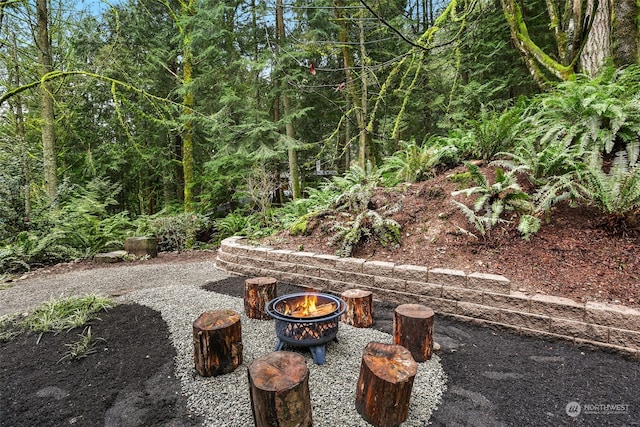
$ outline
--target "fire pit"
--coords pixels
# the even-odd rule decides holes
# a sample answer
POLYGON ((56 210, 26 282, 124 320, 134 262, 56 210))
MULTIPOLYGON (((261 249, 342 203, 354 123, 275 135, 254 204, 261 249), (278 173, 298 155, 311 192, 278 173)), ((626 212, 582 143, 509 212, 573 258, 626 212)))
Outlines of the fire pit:
POLYGON ((325 361, 325 344, 332 340, 336 340, 340 315, 346 310, 346 305, 343 300, 332 295, 319 293, 294 293, 275 298, 267 304, 266 311, 275 321, 275 327, 278 340, 275 350, 280 351, 285 344, 302 347, 309 347, 315 364, 322 365, 325 361))

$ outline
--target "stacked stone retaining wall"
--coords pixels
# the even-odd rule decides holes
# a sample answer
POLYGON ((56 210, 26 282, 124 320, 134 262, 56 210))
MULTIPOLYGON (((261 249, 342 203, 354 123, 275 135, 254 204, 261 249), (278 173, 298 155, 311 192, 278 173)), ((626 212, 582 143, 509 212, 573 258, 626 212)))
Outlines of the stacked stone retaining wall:
POLYGON ((570 299, 539 294, 529 295, 512 289, 511 281, 500 275, 477 273, 467 273, 457 270, 409 265, 399 265, 392 262, 372 261, 356 258, 343 258, 331 255, 275 249, 244 244, 242 237, 231 237, 223 241, 217 255, 217 267, 232 273, 249 276, 270 276, 284 282, 320 289, 338 294, 348 289, 357 288, 373 291, 374 298, 399 303, 419 303, 429 306, 438 314, 478 324, 496 326, 517 333, 551 339, 567 340, 580 345, 603 347, 640 359, 640 311, 624 306, 593 302, 579 303, 570 299))

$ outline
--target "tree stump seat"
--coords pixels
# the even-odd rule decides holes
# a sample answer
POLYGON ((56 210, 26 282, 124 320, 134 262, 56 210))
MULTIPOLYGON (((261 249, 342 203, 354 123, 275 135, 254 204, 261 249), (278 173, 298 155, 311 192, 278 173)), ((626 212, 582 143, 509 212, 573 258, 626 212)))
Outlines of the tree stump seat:
POLYGON ((408 418, 409 406, 414 379, 417 372, 417 364, 407 349, 399 345, 371 342, 364 348, 356 393, 356 409, 365 420, 377 427, 393 427, 398 426, 408 418))
POLYGON ((277 294, 277 279, 269 277, 257 277, 253 278, 245 279, 244 300, 244 310, 247 317, 254 319, 269 320, 270 316, 266 311, 266 307, 269 301, 275 298, 277 294))
POLYGON ((351 289, 345 291, 341 294, 341 298, 345 301, 346 307, 345 312, 341 315, 340 320, 345 323, 358 328, 367 328, 372 326, 374 322, 373 317, 373 305, 372 292, 359 289, 351 289))
POLYGON ((308 381, 309 373, 304 357, 297 353, 282 351, 269 353, 253 361, 248 367, 248 376, 250 397, 255 427, 312 427, 312 411, 308 381))
POLYGON ((393 331, 394 339, 394 343, 405 347, 410 351, 416 362, 423 362, 430 359, 433 351, 433 345, 434 313, 432 309, 420 304, 401 304, 394 311, 393 331))
POLYGON ((243 363, 243 348, 240 315, 232 310, 205 311, 193 322, 194 363, 196 371, 202 376, 216 376, 232 372, 243 363))

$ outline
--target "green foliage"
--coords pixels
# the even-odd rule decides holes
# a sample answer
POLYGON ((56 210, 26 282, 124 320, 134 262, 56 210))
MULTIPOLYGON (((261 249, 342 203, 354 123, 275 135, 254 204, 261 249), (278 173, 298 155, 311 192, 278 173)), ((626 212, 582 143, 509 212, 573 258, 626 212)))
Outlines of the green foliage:
POLYGON ((115 196, 119 191, 119 187, 108 183, 108 181, 96 178, 82 187, 73 186, 61 189, 59 193, 59 204, 33 218, 31 230, 19 233, 0 250, 0 272, 14 272, 28 270, 31 266, 47 264, 88 257, 103 250, 109 250, 123 246, 124 240, 135 228, 126 211, 111 215, 107 209, 116 203, 115 196))
POLYGON ((640 163, 631 163, 628 159, 626 153, 621 151, 616 156, 608 172, 603 171, 602 161, 599 156, 594 158, 582 175, 582 196, 590 203, 596 206, 602 213, 611 218, 612 224, 616 229, 625 228, 625 223, 633 226, 637 225, 637 220, 640 213, 640 163))
POLYGON ((452 145, 444 146, 432 145, 427 142, 421 146, 417 145, 413 140, 409 142, 403 142, 401 148, 392 155, 384 159, 379 171, 383 178, 386 185, 393 186, 403 182, 408 182, 413 183, 425 180, 432 177, 434 173, 434 168, 452 156, 456 149, 452 145))
MULTIPOLYGON (((591 80, 584 78, 559 84, 554 90, 534 98, 526 117, 522 128, 526 138, 533 139, 538 146, 545 147, 549 144, 566 147, 575 147, 581 153, 599 152, 609 154, 628 149, 629 144, 637 140, 640 135, 640 106, 638 92, 632 89, 640 87, 640 67, 632 66, 620 71, 608 69, 597 79, 591 80)), ((637 153, 628 150, 627 155, 633 164, 637 159, 637 153)))
POLYGON ((97 318, 98 314, 115 306, 115 305, 110 299, 94 295, 82 297, 72 297, 54 300, 50 300, 31 312, 24 321, 24 325, 31 331, 36 332, 58 332, 64 330, 68 330, 85 325, 90 320, 97 318))
POLYGON ((95 348, 96 344, 100 341, 107 342, 102 338, 95 338, 91 331, 91 327, 87 326, 79 336, 79 340, 70 344, 66 344, 68 350, 57 363, 59 363, 66 359, 79 360, 97 352, 95 348))
POLYGON ((217 233, 217 240, 220 241, 225 238, 237 235, 249 237, 254 237, 260 227, 260 222, 257 216, 249 214, 243 210, 237 210, 224 217, 216 220, 214 222, 215 229, 217 233))
POLYGON ((531 234, 537 232, 539 228, 539 219, 528 214, 533 213, 534 207, 529 200, 529 196, 523 191, 511 172, 505 173, 501 168, 496 169, 495 183, 490 183, 488 179, 476 165, 465 163, 477 186, 452 192, 452 196, 464 195, 468 197, 475 196, 472 208, 456 200, 453 201, 460 209, 482 237, 489 237, 491 231, 496 225, 510 223, 512 218, 504 219, 507 214, 522 214, 518 228, 525 238, 529 238, 531 234))
POLYGON ((369 238, 374 238, 384 246, 395 244, 399 244, 401 240, 401 234, 400 225, 395 221, 390 218, 384 217, 374 210, 366 210, 357 214, 355 218, 344 221, 338 221, 331 227, 331 231, 336 233, 329 239, 330 244, 339 246, 336 252, 337 255, 344 257, 350 256, 357 245, 369 238))
POLYGON ((149 217, 138 219, 141 223, 138 232, 142 234, 150 235, 156 238, 159 251, 182 251, 186 249, 191 249, 195 244, 200 233, 206 234, 207 230, 212 227, 210 220, 205 215, 190 213, 183 213, 167 215, 164 211, 149 217))

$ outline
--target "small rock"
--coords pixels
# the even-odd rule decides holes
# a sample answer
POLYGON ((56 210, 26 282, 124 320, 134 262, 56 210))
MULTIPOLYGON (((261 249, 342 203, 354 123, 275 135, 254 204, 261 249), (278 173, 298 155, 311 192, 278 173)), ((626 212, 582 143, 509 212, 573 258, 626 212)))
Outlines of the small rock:
POLYGON ((441 348, 440 344, 436 342, 434 342, 433 345, 433 351, 439 351, 441 348))

